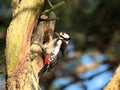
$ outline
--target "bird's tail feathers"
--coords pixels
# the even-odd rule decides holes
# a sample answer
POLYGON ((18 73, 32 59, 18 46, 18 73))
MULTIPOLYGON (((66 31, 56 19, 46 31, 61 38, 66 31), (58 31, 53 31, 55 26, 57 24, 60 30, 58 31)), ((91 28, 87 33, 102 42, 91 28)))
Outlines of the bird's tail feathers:
POLYGON ((47 68, 48 65, 46 63, 38 73, 38 77, 42 77, 45 72, 46 72, 47 68))

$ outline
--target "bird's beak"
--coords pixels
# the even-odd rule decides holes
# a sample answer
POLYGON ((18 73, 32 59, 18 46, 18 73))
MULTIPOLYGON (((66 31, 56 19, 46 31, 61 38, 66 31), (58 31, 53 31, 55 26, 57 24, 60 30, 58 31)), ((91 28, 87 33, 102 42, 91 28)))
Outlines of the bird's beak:
POLYGON ((55 32, 55 36, 56 35, 59 37, 60 36, 59 33, 55 32))

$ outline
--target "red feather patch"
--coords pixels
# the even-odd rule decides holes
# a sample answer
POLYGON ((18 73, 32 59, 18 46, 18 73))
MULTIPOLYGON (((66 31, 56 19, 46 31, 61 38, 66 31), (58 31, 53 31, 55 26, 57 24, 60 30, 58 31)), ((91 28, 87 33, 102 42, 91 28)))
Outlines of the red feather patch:
POLYGON ((45 58, 45 64, 48 64, 50 60, 50 55, 46 55, 45 58))

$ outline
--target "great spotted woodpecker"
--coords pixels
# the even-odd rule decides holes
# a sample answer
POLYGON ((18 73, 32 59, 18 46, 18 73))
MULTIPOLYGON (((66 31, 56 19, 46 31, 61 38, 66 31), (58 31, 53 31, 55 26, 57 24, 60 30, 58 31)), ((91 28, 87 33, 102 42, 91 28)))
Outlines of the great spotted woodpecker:
POLYGON ((65 51, 70 40, 70 36, 66 33, 60 32, 61 33, 56 33, 57 37, 58 38, 55 38, 52 40, 46 45, 41 48, 43 48, 45 55, 44 53, 45 59, 45 63, 41 70, 38 72, 38 76, 41 77, 45 72, 49 72, 55 65, 63 59, 65 52, 65 51))

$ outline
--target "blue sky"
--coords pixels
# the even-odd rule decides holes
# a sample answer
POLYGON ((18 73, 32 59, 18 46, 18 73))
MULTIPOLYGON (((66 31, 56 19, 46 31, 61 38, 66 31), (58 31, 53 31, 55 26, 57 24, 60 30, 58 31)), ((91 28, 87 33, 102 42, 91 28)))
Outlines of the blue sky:
MULTIPOLYGON (((83 84, 86 86, 87 90, 101 90, 101 88, 103 88, 108 82, 112 76, 112 72, 108 71, 105 71, 108 69, 108 65, 107 64, 103 64, 105 65, 102 65, 94 69, 83 73, 78 75, 78 77, 82 78, 87 80, 84 81, 83 80, 81 84, 81 81, 79 81, 66 87, 66 88, 63 89, 65 90, 85 90, 82 88, 82 84, 83 84), (96 76, 89 80, 88 78, 88 81, 86 78, 92 77, 92 75, 95 75, 96 76), (98 74, 98 75, 95 74, 99 73, 101 74, 98 74)), ((107 57, 103 54, 100 54, 102 53, 92 56, 88 53, 84 53, 80 58, 79 61, 80 59, 80 63, 81 61, 83 65, 87 65, 93 63, 95 61, 101 62, 102 61, 106 60, 107 57)), ((74 79, 70 77, 62 77, 64 78, 59 78, 55 80, 53 84, 55 88, 59 88, 60 86, 65 85, 72 81, 74 79)))

